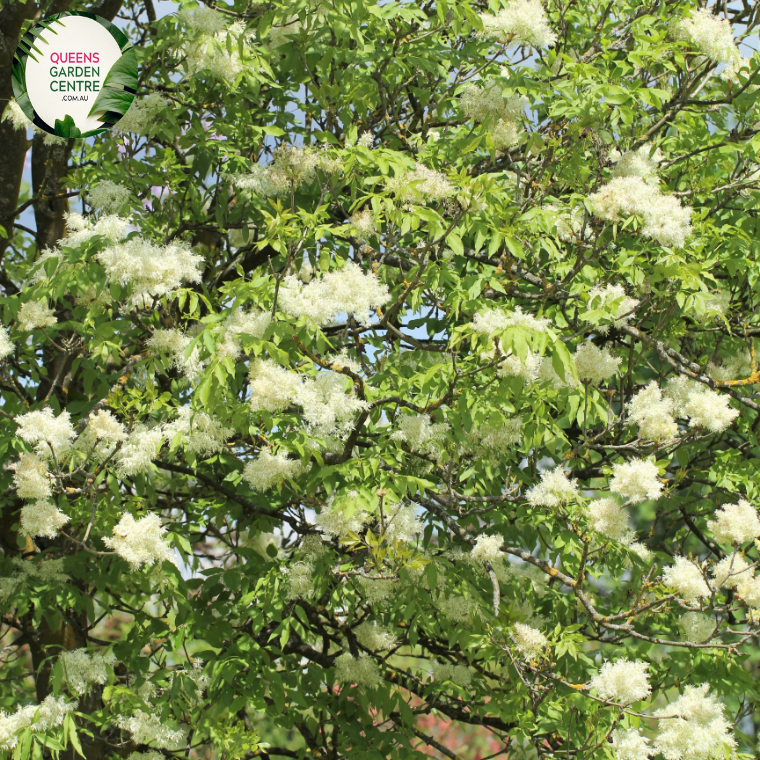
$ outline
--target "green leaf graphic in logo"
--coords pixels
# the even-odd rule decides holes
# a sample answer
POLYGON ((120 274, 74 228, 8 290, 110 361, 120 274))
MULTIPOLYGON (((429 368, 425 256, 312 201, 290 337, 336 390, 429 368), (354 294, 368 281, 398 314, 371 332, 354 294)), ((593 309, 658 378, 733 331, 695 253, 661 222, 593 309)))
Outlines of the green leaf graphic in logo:
POLYGON ((108 20, 88 12, 67 11, 42 19, 24 34, 15 53, 12 66, 12 83, 15 99, 26 116, 38 127, 50 133, 63 137, 85 137, 105 132, 123 117, 133 102, 138 84, 138 64, 135 52, 125 34, 108 20), (102 122, 103 126, 83 133, 77 128, 71 115, 65 114, 63 119, 56 119, 54 128, 48 124, 37 114, 28 94, 26 81, 27 61, 31 59, 36 62, 45 58, 38 43, 49 44, 64 25, 62 19, 71 16, 78 16, 88 18, 98 23, 108 31, 119 46, 122 55, 110 69, 88 115, 102 122))

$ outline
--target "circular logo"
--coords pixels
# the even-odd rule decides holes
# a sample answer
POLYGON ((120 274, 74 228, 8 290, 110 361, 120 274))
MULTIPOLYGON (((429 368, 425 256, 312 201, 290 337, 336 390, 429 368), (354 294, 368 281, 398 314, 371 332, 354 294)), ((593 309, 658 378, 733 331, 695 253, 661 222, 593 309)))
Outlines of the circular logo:
POLYGON ((45 18, 24 34, 14 56, 12 78, 14 94, 18 104, 30 120, 42 130, 66 138, 91 136, 108 130, 125 114, 133 101, 138 83, 137 57, 126 35, 109 21, 93 14, 84 12, 66 12, 45 18))

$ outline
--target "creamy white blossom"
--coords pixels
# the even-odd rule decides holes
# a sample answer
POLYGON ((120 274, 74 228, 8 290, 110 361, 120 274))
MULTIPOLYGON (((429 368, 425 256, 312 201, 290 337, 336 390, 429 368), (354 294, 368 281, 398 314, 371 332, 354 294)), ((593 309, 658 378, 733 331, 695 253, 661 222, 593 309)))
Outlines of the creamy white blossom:
POLYGON ((590 527, 595 531, 609 538, 629 544, 633 535, 630 527, 629 516, 626 510, 614 498, 604 497, 590 502, 586 508, 586 514, 589 520, 590 527))
POLYGON ((612 733, 612 745, 616 760, 647 760, 654 754, 654 750, 650 747, 648 739, 640 734, 638 730, 631 728, 627 729, 617 728, 612 733))
POLYGON ((97 259, 103 266, 109 279, 124 286, 132 285, 131 300, 136 303, 164 295, 186 283, 196 283, 200 281, 203 258, 199 255, 192 252, 186 243, 177 242, 166 245, 157 245, 139 237, 133 237, 126 241, 107 248, 97 255, 97 259))
POLYGON ((314 595, 314 570, 312 565, 307 562, 296 562, 284 569, 288 583, 288 599, 311 599, 314 595))
POLYGON ((482 534, 476 538, 476 542, 471 552, 471 558, 476 561, 497 561, 503 559, 503 555, 501 551, 501 547, 504 543, 503 536, 496 534, 492 535, 482 534))
POLYGON ((370 517, 360 506, 343 501, 338 502, 332 502, 322 507, 321 511, 315 516, 315 523, 320 530, 330 536, 340 538, 345 537, 352 532, 357 534, 370 517))
POLYGON ((87 692, 92 684, 104 685, 108 679, 108 667, 113 667, 116 661, 115 655, 110 651, 105 653, 91 652, 83 648, 62 652, 59 657, 68 688, 74 694, 81 696, 87 692))
POLYGON ((135 133, 139 135, 145 135, 155 124, 159 123, 158 116, 160 112, 164 110, 169 102, 161 93, 154 92, 143 98, 135 98, 124 116, 114 126, 115 133, 135 133))
MULTIPOLYGON (((608 284, 604 287, 596 286, 589 291, 589 306, 594 310, 603 310, 609 313, 612 318, 612 324, 618 329, 629 322, 633 315, 628 314, 638 306, 639 300, 627 296, 622 285, 608 284)), ((607 335, 611 323, 600 323, 595 329, 602 335, 607 335)))
POLYGON ((392 434, 391 438, 408 444, 410 448, 421 453, 432 455, 440 453, 450 429, 446 423, 432 423, 428 415, 399 415, 396 419, 398 430, 392 434))
POLYGON ((353 427, 357 414, 368 407, 368 402, 357 398, 353 392, 353 386, 349 378, 342 374, 334 372, 322 372, 314 379, 304 378, 293 397, 293 401, 303 409, 303 419, 312 433, 317 436, 329 438, 334 436, 342 439, 346 437, 353 427))
POLYGON ((26 499, 39 499, 44 500, 51 496, 52 492, 51 482, 52 477, 45 462, 33 454, 20 453, 18 461, 9 466, 14 470, 14 482, 18 497, 26 499))
POLYGON ((678 432, 678 427, 672 415, 673 407, 673 401, 669 398, 664 398, 661 390, 656 381, 651 381, 648 385, 637 393, 626 406, 628 421, 638 425, 640 438, 653 441, 662 441, 674 438, 678 432))
POLYGON ((711 572, 713 585, 717 587, 735 588, 740 584, 748 582, 752 579, 751 566, 739 553, 728 555, 715 564, 711 572))
POLYGON ((355 212, 349 219, 349 223, 353 234, 361 240, 367 240, 377 233, 376 222, 372 209, 368 208, 363 210, 355 212))
POLYGON ((130 513, 125 513, 119 522, 114 528, 112 537, 104 537, 103 542, 120 556, 128 561, 133 572, 144 566, 148 566, 165 561, 172 561, 173 556, 170 548, 163 539, 167 531, 161 524, 160 517, 155 513, 151 513, 136 521, 130 513))
POLYGON ((687 685, 684 689, 684 693, 674 702, 655 712, 654 716, 660 718, 658 724, 659 732, 655 739, 654 750, 661 753, 666 760, 716 760, 724 757, 724 744, 731 751, 736 743, 730 732, 731 727, 724 715, 724 709, 715 696, 709 694, 709 684, 705 683, 699 686, 687 685))
POLYGON ((513 629, 515 643, 518 650, 526 659, 533 660, 539 657, 548 646, 548 640, 544 634, 537 629, 525 624, 519 622, 514 624, 513 629))
POLYGON ((390 301, 390 295, 387 286, 379 281, 373 272, 364 273, 360 266, 352 262, 347 262, 341 269, 326 273, 305 285, 295 276, 291 275, 285 278, 281 285, 278 304, 285 313, 293 317, 306 316, 321 326, 332 324, 337 317, 342 314, 352 315, 362 324, 366 325, 370 323, 370 312, 390 301))
POLYGON ((87 194, 88 203, 95 209, 101 209, 107 213, 116 213, 127 203, 130 197, 130 190, 125 186, 114 182, 110 180, 101 180, 88 189, 87 194))
POLYGON ((249 173, 230 175, 230 179, 236 187, 253 191, 257 195, 267 197, 287 195, 303 184, 310 184, 315 180, 317 169, 320 165, 320 154, 316 150, 283 144, 275 150, 271 163, 266 166, 255 164, 249 173))
POLYGON ((348 651, 336 658, 334 665, 336 682, 348 685, 355 684, 364 687, 375 687, 380 685, 382 678, 377 664, 374 659, 362 653, 358 657, 354 657, 348 651))
POLYGON ((58 320, 53 311, 44 299, 39 301, 28 301, 22 304, 17 315, 17 320, 19 328, 24 331, 30 331, 34 329, 48 327, 54 325, 58 320))
POLYGON ((712 390, 700 383, 687 377, 679 376, 670 380, 665 389, 665 396, 673 401, 674 414, 678 417, 688 418, 690 427, 703 428, 713 433, 720 433, 729 427, 739 415, 739 411, 730 406, 729 397, 712 390))
POLYGON ((18 424, 17 436, 30 444, 37 444, 36 449, 37 454, 42 457, 50 457, 54 456, 59 460, 71 447, 71 440, 75 434, 74 428, 70 420, 70 413, 64 409, 57 417, 49 406, 41 410, 37 410, 15 417, 14 421, 18 424))
POLYGON ((495 461, 513 451, 516 445, 521 444, 523 439, 523 418, 519 416, 507 420, 499 428, 484 423, 473 427, 469 433, 465 433, 469 447, 480 457, 495 461))
POLYGON ((206 364, 200 357, 198 346, 194 346, 188 357, 184 354, 192 342, 193 338, 176 328, 169 329, 155 329, 147 344, 155 351, 170 353, 172 357, 172 366, 186 376, 191 383, 196 383, 200 380, 206 364))
POLYGON ((576 349, 574 357, 579 379, 595 386, 608 379, 615 376, 623 359, 613 356, 609 350, 598 348, 592 341, 586 341, 576 349))
POLYGON ((450 681, 462 687, 468 687, 472 681, 472 671, 465 665, 448 663, 444 663, 434 660, 431 664, 432 678, 437 682, 450 681))
POLYGON ((663 576, 663 582, 668 586, 674 588, 681 597, 687 601, 695 601, 701 597, 706 597, 710 595, 710 589, 704 578, 700 568, 684 556, 676 556, 673 565, 666 567, 663 576))
POLYGON ((622 221, 635 214, 643 218, 642 235, 655 239, 663 246, 683 247, 692 230, 690 219, 692 211, 690 206, 682 206, 680 200, 675 196, 663 194, 657 186, 646 181, 638 176, 631 175, 614 178, 589 198, 593 212, 599 218, 609 221, 622 221))
POLYGON ((613 662, 605 662, 589 683, 590 688, 595 689, 602 699, 626 705, 645 699, 650 695, 651 689, 648 679, 648 664, 640 661, 629 661, 626 657, 613 662))
POLYGON ((498 80, 494 79, 484 82, 468 82, 462 88, 460 98, 460 105, 467 117, 491 127, 501 119, 506 119, 514 123, 523 113, 528 100, 522 95, 513 95, 505 98, 503 94, 504 87, 498 80))
POLYGON ((742 544, 760 537, 760 522, 756 509, 747 501, 743 499, 737 504, 725 504, 716 513, 717 520, 707 522, 708 527, 719 542, 742 544))
POLYGON ((636 458, 626 462, 613 464, 613 475, 609 485, 611 491, 630 503, 638 503, 643 501, 658 499, 664 487, 659 478, 659 471, 653 459, 644 460, 636 458))
POLYGON ((429 168, 421 163, 417 162, 414 170, 389 179, 387 183, 388 189, 396 195, 401 201, 409 203, 414 202, 424 202, 441 200, 454 194, 455 188, 444 174, 429 168))
POLYGON ((490 309, 476 314, 473 323, 473 331, 491 336, 502 332, 510 327, 522 327, 539 332, 544 332, 552 323, 551 318, 537 317, 530 313, 524 313, 519 305, 512 311, 505 311, 498 309, 490 309))
POLYGON ((207 457, 221 450, 226 440, 233 436, 235 432, 233 428, 224 426, 218 419, 204 412, 186 407, 179 407, 177 418, 163 427, 163 433, 168 443, 172 443, 176 437, 186 451, 196 454, 202 457, 207 457))
POLYGON ((689 17, 675 19, 671 25, 671 30, 678 39, 686 40, 696 47, 698 51, 716 63, 732 64, 742 57, 734 40, 731 24, 727 19, 714 15, 707 8, 696 8, 689 17))
POLYGON ((21 509, 20 522, 21 530, 32 538, 37 537, 55 538, 61 528, 70 521, 70 517, 65 514, 55 505, 48 501, 38 500, 32 503, 27 504, 21 509))
POLYGON ((100 410, 94 414, 89 418, 87 428, 96 439, 111 445, 128 440, 129 436, 124 425, 107 410, 100 410))
POLYGON ((218 356, 228 356, 234 359, 238 358, 242 350, 241 345, 241 336, 246 335, 258 338, 262 338, 271 320, 271 316, 268 312, 264 312, 257 309, 246 311, 242 309, 238 309, 229 316, 223 323, 223 334, 222 341, 217 344, 216 352, 218 356))
POLYGON ((146 470, 157 456, 164 440, 164 432, 160 426, 149 428, 142 424, 138 424, 133 427, 128 439, 115 456, 115 460, 118 471, 124 477, 130 477, 146 470))
POLYGON ((251 366, 250 375, 250 389, 251 393, 250 404, 253 411, 259 411, 276 412, 288 406, 299 390, 301 385, 301 380, 298 374, 288 371, 273 361, 266 359, 256 358, 251 366))
POLYGON ((398 638, 391 629, 380 624, 376 621, 369 622, 365 621, 358 626, 354 631, 357 640, 360 645, 374 652, 390 650, 394 648, 398 642, 398 638))
POLYGON ((15 99, 10 99, 3 113, 1 121, 5 122, 9 119, 15 130, 27 130, 33 127, 33 123, 26 115, 18 103, 15 99))
POLYGON ((287 450, 281 449, 274 455, 267 451, 263 451, 255 458, 246 463, 243 473, 243 478, 254 490, 265 491, 281 483, 286 479, 296 478, 308 469, 302 463, 300 459, 289 458, 287 450))
POLYGON ((0 361, 6 358, 15 352, 15 344, 10 340, 8 330, 4 326, 0 325, 0 361))
POLYGON ((529 503, 534 506, 544 506, 554 508, 558 507, 576 498, 578 494, 578 485, 577 480, 572 480, 567 477, 561 465, 554 469, 542 471, 540 483, 529 490, 526 496, 529 503))
POLYGON ((657 166, 665 159, 659 148, 653 150, 649 144, 645 144, 634 151, 628 151, 623 154, 616 163, 612 173, 612 177, 623 177, 636 176, 651 184, 656 184, 660 181, 657 175, 657 166))
POLYGON ((67 702, 63 696, 57 698, 50 695, 38 705, 19 706, 16 712, 10 714, 0 711, 0 750, 11 751, 18 745, 19 736, 25 729, 29 728, 35 733, 41 733, 62 725, 66 715, 76 709, 78 702, 67 702))
POLYGON ((152 744, 159 748, 178 749, 185 739, 185 731, 170 728, 157 712, 148 713, 139 709, 130 716, 118 715, 116 721, 116 726, 131 733, 132 741, 136 744, 152 744))
POLYGON ((548 48, 556 42, 557 36, 550 26, 541 0, 509 0, 506 6, 495 15, 484 13, 480 16, 483 28, 478 34, 483 37, 491 38, 514 45, 529 45, 535 48, 548 48))
MULTIPOLYGON (((206 33, 187 43, 185 65, 190 75, 205 71, 232 83, 251 61, 252 51, 253 35, 246 31, 245 22, 238 21, 213 33, 206 33), (243 55, 241 56, 239 46, 242 40, 243 55)), ((207 28, 216 24, 208 16, 204 21, 207 28)))
POLYGON ((412 542, 422 531, 425 526, 418 513, 417 505, 413 504, 403 505, 395 505, 386 501, 384 509, 386 525, 385 534, 386 540, 390 542, 395 540, 404 543, 412 542))
POLYGON ((201 6, 194 8, 183 8, 176 14, 178 19, 187 27, 189 31, 199 34, 208 34, 213 35, 222 30, 228 24, 227 17, 215 10, 206 6, 201 6))

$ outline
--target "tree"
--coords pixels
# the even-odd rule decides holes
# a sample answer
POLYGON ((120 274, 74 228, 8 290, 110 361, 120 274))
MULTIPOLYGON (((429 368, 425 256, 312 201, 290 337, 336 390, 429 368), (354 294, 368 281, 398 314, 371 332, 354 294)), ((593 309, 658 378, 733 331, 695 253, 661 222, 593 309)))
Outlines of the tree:
POLYGON ((136 102, 111 133, 81 140, 36 134, 3 84, 0 222, 3 226, 0 441, 3 451, 1 757, 17 757, 363 758, 474 757, 452 737, 473 730, 502 756, 696 760, 751 753, 760 703, 757 674, 760 375, 758 367, 758 57, 739 43, 755 33, 760 16, 749 0, 703 7, 692 0, 389 2, 291 2, 190 5, 158 20, 152 3, 3 2, 0 14, 6 72, 21 34, 40 17, 71 9, 120 18, 141 62, 136 102), (30 150, 32 184, 21 181, 30 150))

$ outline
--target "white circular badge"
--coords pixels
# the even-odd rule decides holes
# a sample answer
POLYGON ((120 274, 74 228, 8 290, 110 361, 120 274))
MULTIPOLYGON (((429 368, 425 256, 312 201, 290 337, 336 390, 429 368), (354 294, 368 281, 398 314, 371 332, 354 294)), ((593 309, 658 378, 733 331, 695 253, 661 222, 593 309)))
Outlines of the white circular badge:
POLYGON ((74 13, 48 18, 34 27, 23 37, 14 60, 14 89, 18 103, 37 126, 49 132, 65 137, 87 136, 109 128, 125 113, 132 101, 137 83, 137 59, 126 37, 113 24, 92 14, 78 14, 74 13))

